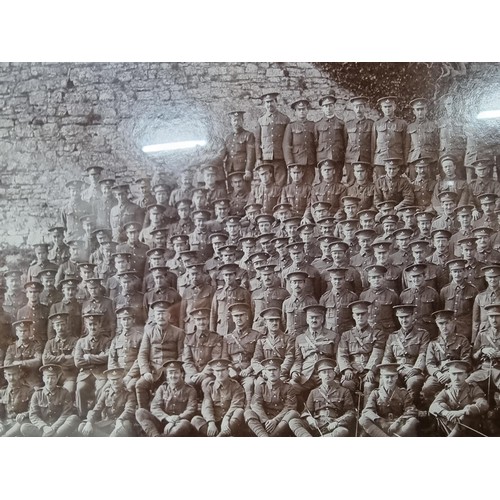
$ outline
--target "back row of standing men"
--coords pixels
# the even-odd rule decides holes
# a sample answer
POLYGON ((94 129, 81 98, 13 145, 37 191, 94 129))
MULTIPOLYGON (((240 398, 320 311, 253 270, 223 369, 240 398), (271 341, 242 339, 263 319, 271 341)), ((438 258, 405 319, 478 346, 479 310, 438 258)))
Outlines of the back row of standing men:
MULTIPOLYGON (((202 167, 203 182, 194 185, 191 173, 182 174, 180 186, 172 191, 166 182, 157 182, 150 191, 150 178, 138 179, 141 195, 132 202, 128 186, 103 175, 101 166, 88 167, 89 187, 78 180, 67 182, 71 198, 61 211, 61 224, 51 228, 52 244, 35 244, 35 260, 27 270, 7 270, 2 357, 6 373, 23 369, 18 378, 32 388, 40 384, 39 365, 47 379, 60 377, 76 408, 69 426, 89 435, 112 394, 122 389, 123 414, 116 434, 130 433, 138 421, 146 433, 156 434, 157 422, 151 428, 152 396, 156 389, 171 398, 184 376, 204 403, 189 419, 200 434, 220 433, 227 436, 231 423, 219 395, 215 421, 213 395, 230 386, 240 400, 233 427, 241 427, 244 419, 257 436, 278 432, 350 434, 363 405, 367 413, 359 422, 368 434, 388 433, 414 433, 419 412, 426 413, 438 392, 473 365, 473 380, 482 384, 489 402, 477 386, 459 385, 479 410, 456 416, 461 407, 437 410, 451 432, 459 434, 476 414, 495 413, 496 355, 500 348, 497 331, 500 273, 497 245, 499 184, 491 178, 495 151, 471 136, 466 139, 451 114, 439 126, 426 118, 426 99, 412 100, 416 121, 410 125, 394 116, 396 98, 386 97, 379 100, 384 117, 375 122, 365 118, 366 98, 351 99, 356 118, 345 124, 334 115, 335 96, 326 96, 319 100, 326 116, 316 124, 306 120, 310 102, 301 98, 292 104, 298 119, 293 122, 277 110, 277 94, 263 95, 266 112, 259 120, 255 135, 243 129, 243 112, 230 112, 233 133, 226 138, 223 161, 202 167), (379 398, 398 401, 399 409, 375 417, 379 398), (469 162, 477 179, 466 183, 463 165, 469 162), (265 417, 262 407, 279 408, 274 417, 265 417), (381 378, 388 386, 377 389, 381 361, 381 378), (163 368, 167 370, 167 386, 161 385, 163 368), (10 337, 10 322, 14 324, 17 341, 10 337), (275 396, 278 380, 285 384, 275 396), (469 158, 475 143, 475 159, 469 158)), ((37 398, 25 415, 36 428, 37 398)), ((173 432, 176 423, 164 418, 163 427, 173 432)), ((23 433, 32 436, 38 432, 28 425, 23 433)), ((157 391, 154 408, 162 403, 157 391)))

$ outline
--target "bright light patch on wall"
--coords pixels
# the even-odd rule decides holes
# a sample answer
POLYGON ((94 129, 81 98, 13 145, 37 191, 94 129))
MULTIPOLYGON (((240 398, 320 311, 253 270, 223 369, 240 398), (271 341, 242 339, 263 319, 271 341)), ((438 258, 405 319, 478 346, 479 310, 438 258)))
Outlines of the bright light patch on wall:
POLYGON ((167 143, 159 144, 148 145, 143 147, 142 151, 146 153, 152 153, 177 150, 194 148, 198 146, 205 146, 207 142, 206 140, 193 140, 191 141, 183 141, 167 143))
POLYGON ((500 109, 496 109, 498 110, 492 110, 482 111, 477 115, 477 119, 487 119, 500 118, 500 109))

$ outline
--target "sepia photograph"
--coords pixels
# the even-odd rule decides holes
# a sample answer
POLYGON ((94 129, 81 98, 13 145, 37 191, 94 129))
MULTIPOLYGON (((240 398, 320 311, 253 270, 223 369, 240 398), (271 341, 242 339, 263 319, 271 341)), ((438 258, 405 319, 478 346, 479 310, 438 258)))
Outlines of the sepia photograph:
POLYGON ((15 437, 499 437, 500 425, 500 63, 462 62, 5 62, 0 64, 0 272, 2 276, 0 322, 0 436, 15 437))

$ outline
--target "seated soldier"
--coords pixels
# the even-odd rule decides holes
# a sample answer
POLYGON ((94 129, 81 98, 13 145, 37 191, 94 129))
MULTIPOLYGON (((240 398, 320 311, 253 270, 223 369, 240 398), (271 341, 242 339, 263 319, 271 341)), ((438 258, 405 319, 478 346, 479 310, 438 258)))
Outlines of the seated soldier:
POLYGON ((380 387, 373 390, 370 395, 359 419, 359 423, 368 436, 375 437, 387 437, 391 436, 406 437, 415 437, 418 424, 417 418, 418 412, 414 405, 411 394, 405 389, 397 387, 399 365, 395 362, 378 365, 380 373, 380 387))
POLYGON ((183 368, 186 374, 186 383, 201 389, 205 383, 214 379, 212 371, 209 365, 209 361, 213 359, 218 358, 222 355, 224 344, 224 339, 216 333, 209 330, 210 316, 210 308, 200 308, 190 310, 191 319, 194 323, 194 332, 185 335, 184 346, 182 357, 184 363, 183 368))
POLYGON ((295 345, 294 362, 290 371, 291 375, 291 383, 295 390, 298 394, 309 391, 320 384, 320 380, 317 373, 315 373, 315 364, 319 359, 326 358, 335 359, 340 338, 339 334, 324 327, 326 308, 320 305, 312 305, 304 308, 306 315, 306 320, 308 327, 306 331, 295 339, 295 345))
POLYGON ((30 320, 20 320, 12 323, 17 339, 14 343, 10 344, 6 351, 4 361, 4 365, 19 365, 22 369, 24 381, 31 387, 35 387, 40 385, 40 376, 39 369, 42 364, 42 347, 34 338, 31 330, 33 322, 30 320))
POLYGON ((368 322, 368 312, 370 303, 366 301, 357 301, 350 304, 354 321, 356 326, 342 334, 338 348, 337 359, 338 367, 341 374, 341 384, 353 393, 361 388, 365 396, 365 400, 377 385, 376 372, 376 366, 382 358, 384 352, 385 340, 382 331, 372 328, 368 322))
POLYGON ((139 377, 138 353, 143 335, 143 327, 135 325, 134 307, 125 306, 117 309, 116 313, 118 324, 116 336, 112 339, 108 355, 108 361, 107 365, 108 369, 121 368, 125 370, 124 382, 129 390, 135 390, 135 384, 139 377))
POLYGON ((382 362, 385 364, 390 363, 398 363, 399 382, 403 383, 412 396, 416 405, 420 400, 420 392, 424 383, 425 358, 429 341, 429 334, 426 330, 416 327, 415 310, 415 306, 411 305, 400 305, 394 306, 401 328, 388 337, 382 362))
POLYGON ((434 399, 435 395, 447 385, 450 381, 450 377, 448 372, 446 363, 450 360, 461 360, 471 362, 471 347, 467 338, 457 333, 454 318, 454 311, 450 310, 441 310, 433 313, 434 318, 439 331, 439 336, 430 342, 427 348, 426 359, 426 369, 429 375, 424 384, 422 390, 422 396, 428 407, 434 399))
POLYGON ((245 394, 241 385, 229 376, 229 368, 231 361, 227 359, 221 358, 212 360, 209 364, 212 368, 215 377, 215 381, 210 381, 204 388, 204 396, 201 409, 201 416, 195 416, 191 423, 202 436, 214 437, 216 436, 225 437, 238 435, 241 431, 244 421, 245 394))
POLYGON ((49 319, 52 323, 53 328, 55 332, 55 337, 47 341, 42 356, 42 360, 43 364, 56 364, 60 366, 62 371, 61 378, 62 386, 69 391, 72 396, 75 392, 76 385, 77 371, 74 359, 74 353, 76 344, 78 337, 73 336, 69 330, 68 325, 69 313, 56 313, 50 315, 49 319))
POLYGON ((487 396, 490 400, 494 398, 494 393, 500 392, 500 303, 483 306, 487 315, 488 323, 479 332, 474 342, 472 350, 472 357, 475 369, 471 375, 466 379, 468 383, 477 383, 483 391, 487 392, 487 396))
POLYGON ((255 350, 257 340, 261 337, 260 333, 250 328, 251 322, 251 309, 249 305, 244 303, 236 303, 229 306, 228 310, 232 317, 233 324, 235 325, 234 329, 229 331, 225 338, 223 356, 231 360, 232 364, 229 371, 231 377, 240 381, 244 389, 246 398, 246 405, 249 406, 253 393, 253 386, 255 377, 251 363, 255 350))
POLYGON ((446 433, 448 437, 453 437, 478 434, 477 428, 480 424, 480 416, 486 413, 489 407, 486 397, 484 393, 477 384, 467 382, 467 372, 470 368, 470 363, 459 360, 451 360, 447 362, 448 371, 450 378, 450 385, 439 393, 429 408, 429 412, 436 417, 439 423, 446 433))
POLYGON ((81 423, 79 427, 79 431, 83 436, 110 437, 129 437, 134 435, 133 424, 136 406, 135 394, 128 391, 123 381, 123 377, 126 372, 121 368, 113 368, 102 372, 107 378, 108 383, 101 392, 96 404, 93 409, 88 412, 86 422, 81 423))
POLYGON ((80 422, 79 418, 73 414, 73 402, 70 393, 65 389, 57 384, 61 373, 61 368, 57 365, 45 365, 39 368, 41 369, 44 386, 36 389, 31 398, 29 409, 29 423, 23 423, 21 427, 21 432, 23 436, 32 437, 57 437, 72 436, 76 431, 80 422))
POLYGON ((296 396, 291 386, 280 379, 281 375, 280 369, 283 359, 276 357, 264 359, 261 363, 266 380, 260 378, 256 383, 255 390, 251 403, 250 408, 245 411, 244 415, 246 423, 252 432, 258 437, 273 437, 286 435, 289 430, 289 420, 300 417, 296 410, 296 396))
POLYGON ((21 369, 20 365, 2 366, 4 378, 7 382, 7 387, 0 391, 0 436, 10 437, 13 436, 21 436, 21 425, 28 421, 28 413, 30 400, 33 392, 32 388, 23 382, 21 369))
POLYGON ((322 383, 310 392, 300 419, 292 419, 289 423, 291 429, 297 437, 305 437, 313 435, 325 437, 345 437, 354 434, 355 414, 354 404, 350 391, 339 384, 335 379, 335 363, 333 359, 326 358, 316 361, 315 369, 322 383))
POLYGON ((188 436, 192 434, 193 428, 191 421, 197 411, 197 399, 196 390, 183 381, 185 374, 182 361, 176 360, 167 360, 163 365, 167 380, 159 386, 152 401, 150 411, 144 408, 136 410, 136 419, 148 437, 157 437, 162 436, 173 437, 188 436))
POLYGON ((281 309, 277 307, 271 307, 263 310, 260 314, 265 323, 264 335, 257 340, 253 357, 251 363, 254 375, 258 377, 257 382, 262 378, 263 367, 262 363, 264 359, 273 358, 277 358, 281 360, 280 371, 280 379, 285 382, 289 381, 290 375, 290 370, 294 361, 294 353, 295 343, 293 338, 285 334, 281 328, 281 309))
POLYGON ((104 335, 101 324, 103 313, 95 312, 97 313, 90 312, 83 314, 86 336, 79 339, 76 344, 74 357, 75 361, 75 365, 79 370, 77 377, 76 392, 76 407, 81 418, 85 418, 87 414, 89 406, 94 404, 95 399, 106 382, 106 377, 103 373, 106 368, 108 360, 109 346, 110 342, 108 337, 104 335))
POLYGON ((170 303, 163 300, 158 300, 151 304, 154 322, 150 324, 146 325, 138 354, 138 361, 140 372, 140 377, 136 384, 136 391, 138 404, 139 408, 148 408, 150 403, 151 391, 156 389, 161 383, 162 367, 166 360, 171 359, 180 359, 183 351, 185 334, 182 330, 176 327, 171 324, 170 303))

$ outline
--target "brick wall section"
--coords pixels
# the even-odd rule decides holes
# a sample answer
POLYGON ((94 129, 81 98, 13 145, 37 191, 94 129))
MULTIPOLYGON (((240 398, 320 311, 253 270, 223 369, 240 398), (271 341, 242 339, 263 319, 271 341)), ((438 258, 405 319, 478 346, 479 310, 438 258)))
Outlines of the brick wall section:
MULTIPOLYGON (((173 63, 39 64, 17 63, 0 65, 0 245, 24 246, 40 239, 47 227, 56 221, 59 209, 66 197, 65 184, 69 179, 81 177, 86 167, 95 164, 104 166, 119 179, 126 179, 139 174, 163 175, 173 180, 182 168, 196 165, 210 157, 210 150, 145 155, 140 148, 147 144, 190 139, 209 138, 216 148, 220 140, 230 131, 226 113, 234 108, 248 111, 245 120, 246 128, 252 130, 262 111, 259 97, 264 90, 278 89, 281 93, 280 110, 293 117, 289 104, 302 94, 315 102, 309 118, 316 120, 322 116, 316 101, 321 95, 332 90, 339 96, 347 98, 350 94, 309 63, 173 63)), ((339 101, 338 116, 349 118, 344 112, 345 103, 339 101)))

